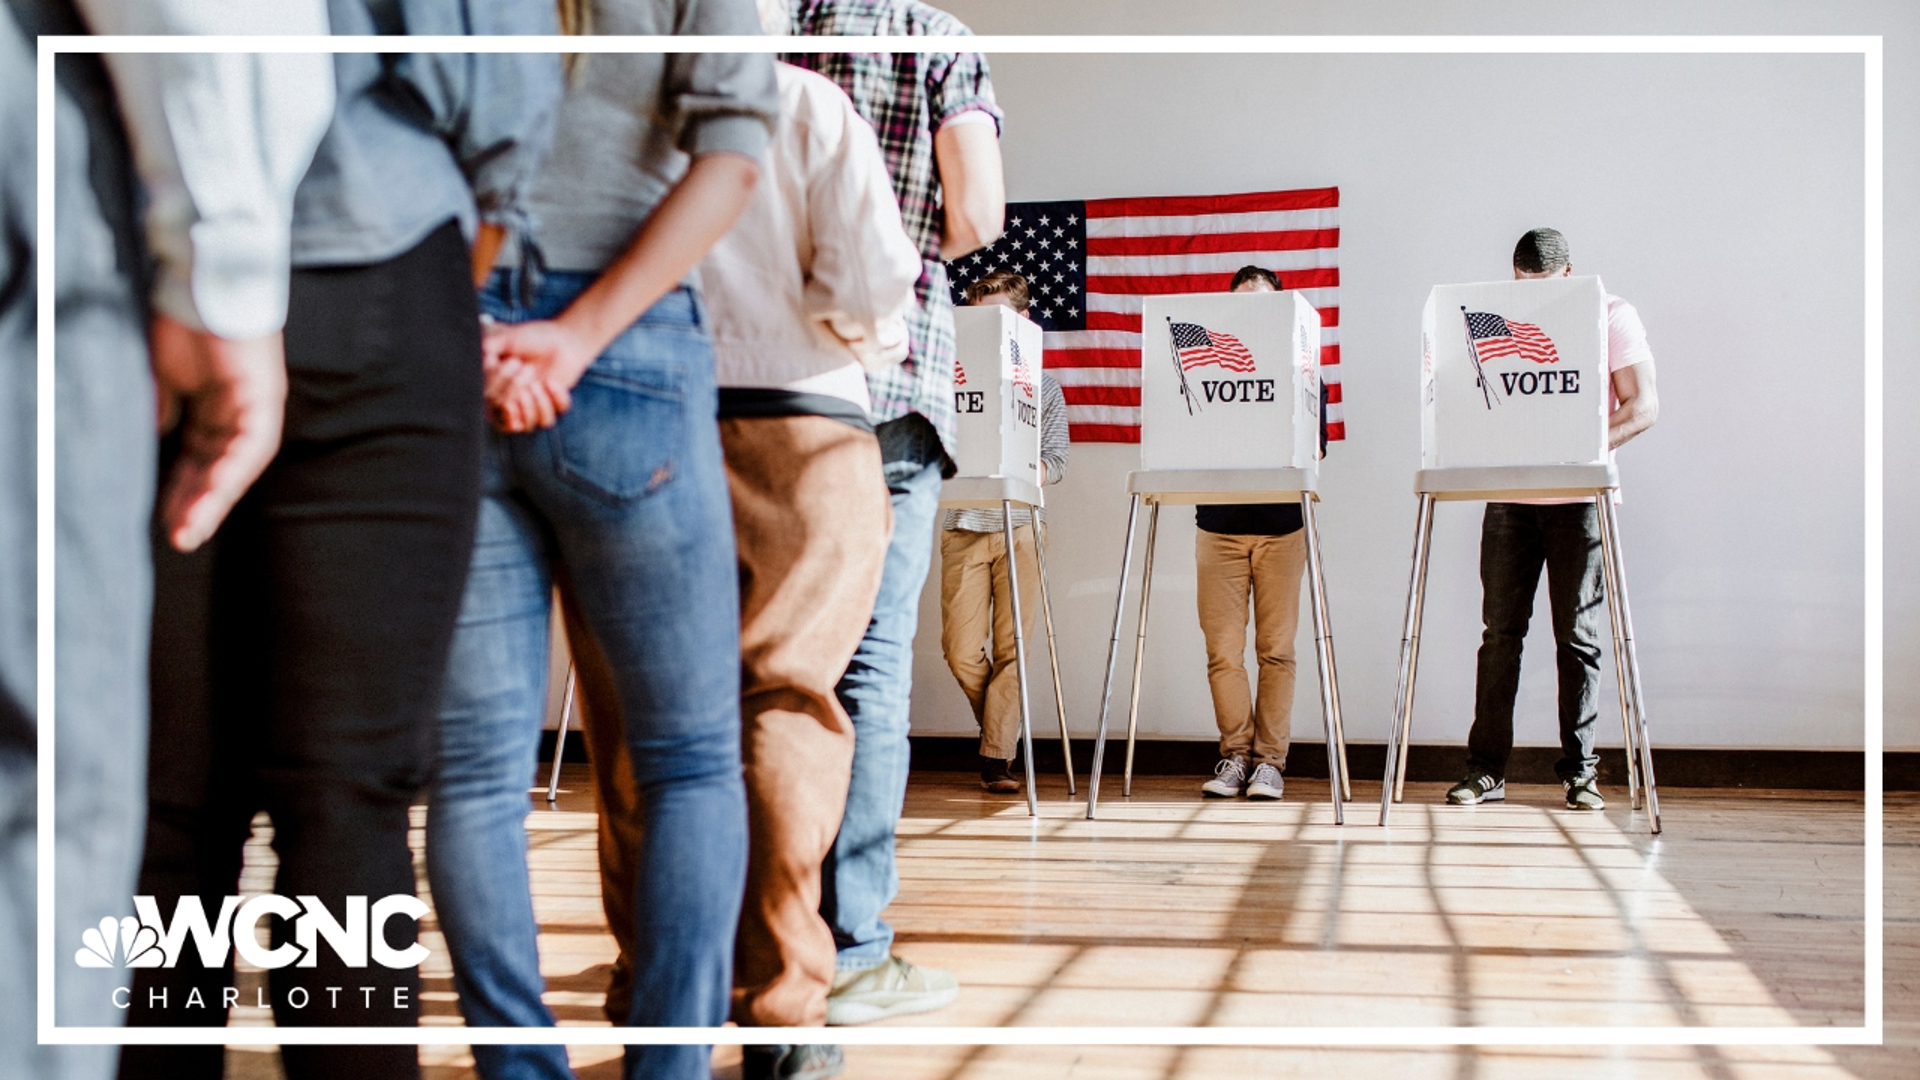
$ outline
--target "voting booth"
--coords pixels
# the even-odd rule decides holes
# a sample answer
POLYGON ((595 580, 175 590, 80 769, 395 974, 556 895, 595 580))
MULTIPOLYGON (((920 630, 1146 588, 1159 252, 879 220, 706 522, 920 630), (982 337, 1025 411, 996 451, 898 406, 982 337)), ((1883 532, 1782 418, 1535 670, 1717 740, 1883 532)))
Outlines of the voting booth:
POLYGON ((1598 276, 1439 286, 1432 290, 1425 307, 1422 326, 1422 468, 1585 464, 1605 462, 1609 395, 1605 294, 1598 276))
POLYGON ((1144 299, 1142 325, 1142 403, 1141 466, 1143 470, 1316 468, 1319 446, 1320 391, 1319 366, 1321 331, 1319 313, 1297 292, 1151 296, 1144 299))
POLYGON ((1039 487, 1042 332, 1039 326, 1002 305, 955 308, 956 356, 954 399, 957 451, 954 456, 959 476, 1004 476, 1039 487))
MULTIPOLYGON (((1041 508, 1040 451, 1043 345, 1041 328, 1004 305, 980 305, 955 309, 956 359, 954 390, 956 476, 943 482, 941 501, 943 509, 999 509, 1008 556, 1010 593, 1021 715, 1027 802, 1030 815, 1038 816, 1022 612, 1023 599, 1019 593, 1013 507, 1041 508)), ((1069 796, 1076 793, 1047 579, 1044 524, 1035 513, 1035 543, 1041 596, 1069 796)))
POLYGON ((1599 518, 1605 588, 1610 618, 1631 808, 1647 808, 1652 833, 1662 831, 1615 501, 1619 480, 1606 442, 1612 402, 1605 289, 1598 277, 1563 277, 1438 286, 1432 290, 1424 309, 1420 347, 1421 459, 1413 487, 1419 503, 1392 726, 1389 735, 1379 824, 1387 825, 1392 804, 1403 797, 1434 509, 1440 501, 1592 500, 1599 518))
POLYGON ((1297 291, 1150 296, 1143 301, 1142 346, 1141 469, 1129 474, 1130 505, 1086 816, 1095 818, 1137 520, 1144 504, 1148 513, 1122 793, 1130 794, 1159 508, 1163 505, 1299 502, 1307 549, 1307 583, 1314 622, 1334 819, 1341 824, 1350 788, 1316 514, 1321 405, 1319 372, 1320 316, 1297 291))

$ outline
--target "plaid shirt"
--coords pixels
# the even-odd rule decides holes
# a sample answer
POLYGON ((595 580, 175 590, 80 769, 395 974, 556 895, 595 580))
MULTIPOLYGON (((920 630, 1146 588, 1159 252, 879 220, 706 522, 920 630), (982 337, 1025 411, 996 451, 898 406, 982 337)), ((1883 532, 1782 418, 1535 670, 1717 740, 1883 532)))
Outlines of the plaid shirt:
MULTIPOLYGON (((943 204, 934 154, 934 133, 948 120, 971 109, 988 113, 998 127, 1003 116, 995 103, 986 60, 978 53, 830 53, 785 55, 787 61, 827 76, 843 89, 875 131, 894 187, 905 229, 920 250, 924 268, 914 288, 919 302, 908 315, 910 354, 902 364, 868 376, 874 421, 883 422, 917 412, 931 423, 950 452, 954 444, 953 385, 955 347, 951 303, 946 270, 939 251, 943 237, 943 204)), ((803 35, 896 36, 959 36, 971 32, 953 16, 915 0, 796 0, 793 32, 803 35)))

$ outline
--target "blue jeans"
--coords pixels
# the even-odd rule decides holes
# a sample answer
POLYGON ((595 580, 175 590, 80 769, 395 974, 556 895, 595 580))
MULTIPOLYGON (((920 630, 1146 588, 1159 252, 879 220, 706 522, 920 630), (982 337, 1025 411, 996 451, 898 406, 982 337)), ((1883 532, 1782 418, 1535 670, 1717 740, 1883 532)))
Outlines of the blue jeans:
POLYGON ((895 830, 902 811, 908 772, 912 646, 918 623, 918 604, 931 557, 933 530, 940 492, 943 454, 937 433, 923 418, 912 415, 880 425, 878 431, 894 517, 894 531, 869 627, 836 691, 854 724, 856 744, 843 823, 824 867, 822 913, 833 929, 838 947, 837 970, 854 971, 875 967, 888 960, 894 929, 879 916, 899 891, 895 860, 895 830))
MULTIPOLYGON (((639 951, 629 1025, 718 1026, 729 1017, 733 941, 744 886, 747 820, 740 754, 738 597, 730 502, 722 465, 711 347, 696 296, 684 288, 663 298, 605 350, 574 389, 571 408, 553 429, 492 439, 476 545, 445 689, 427 831, 428 872, 436 910, 450 948, 463 1015, 474 1026, 552 1025, 543 1002, 523 829, 546 699, 551 593, 556 581, 604 651, 615 677, 643 814, 645 838, 636 888, 639 951)), ((514 276, 497 272, 482 295, 482 309, 505 323, 553 317, 591 283, 591 274, 547 273, 523 307, 514 276)), ((490 1078, 568 1076, 564 1047, 474 1047, 480 1072, 490 1078)), ((710 1052, 703 1046, 628 1047, 626 1075, 649 1078, 707 1078, 710 1052)))

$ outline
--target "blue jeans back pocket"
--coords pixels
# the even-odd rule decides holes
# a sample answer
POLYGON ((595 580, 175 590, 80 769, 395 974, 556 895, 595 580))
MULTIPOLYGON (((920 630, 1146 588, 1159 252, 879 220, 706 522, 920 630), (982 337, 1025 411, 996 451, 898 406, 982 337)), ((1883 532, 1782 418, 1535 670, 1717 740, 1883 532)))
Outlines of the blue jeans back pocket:
POLYGON ((595 363, 573 389, 571 407, 552 431, 556 470, 564 480, 594 497, 617 504, 640 499, 665 487, 673 478, 685 435, 685 371, 677 367, 637 369, 595 363))

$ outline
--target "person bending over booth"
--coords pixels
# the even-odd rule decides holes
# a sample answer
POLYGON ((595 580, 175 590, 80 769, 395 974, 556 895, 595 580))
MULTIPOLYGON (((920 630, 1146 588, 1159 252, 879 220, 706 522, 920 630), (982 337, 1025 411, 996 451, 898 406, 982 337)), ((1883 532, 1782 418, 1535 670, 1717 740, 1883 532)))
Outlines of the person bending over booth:
MULTIPOLYGON (((1598 787, 1594 733, 1600 654, 1599 621, 1604 588, 1599 514, 1590 499, 1559 498, 1487 503, 1480 552, 1484 632, 1478 655, 1474 720, 1468 738, 1468 775, 1446 793, 1448 804, 1466 805, 1505 800, 1504 775, 1513 745, 1513 711, 1522 653, 1541 570, 1545 567, 1556 656, 1562 757, 1555 766, 1570 810, 1601 810, 1605 804, 1598 787)), ((1637 311, 1623 299, 1607 295, 1608 363, 1613 400, 1608 419, 1609 451, 1653 426, 1658 414, 1653 361, 1637 311)), ((1559 231, 1544 227, 1526 232, 1513 250, 1513 269, 1516 280, 1568 276, 1572 271, 1567 243, 1559 231)))
MULTIPOLYGON (((982 784, 989 792, 1011 794, 1022 790, 1010 767, 1020 736, 1019 691, 1002 513, 991 509, 948 510, 942 525, 942 642, 945 659, 969 702, 982 733, 979 748, 982 784)), ((1055 378, 1042 372, 1040 484, 1057 484, 1064 476, 1071 450, 1063 391, 1055 378)), ((1034 511, 1018 507, 1013 512, 1020 595, 1024 598, 1023 632, 1032 625, 1039 585, 1034 511)), ((998 270, 973 282, 965 291, 968 306, 999 304, 1025 316, 1029 306, 1029 285, 1023 276, 998 270)), ((1041 525, 1046 521, 1045 509, 1038 510, 1041 525)))
MULTIPOLYGON (((1207 674, 1220 740, 1220 760, 1202 790, 1207 796, 1278 800, 1282 798, 1296 670, 1294 645, 1306 552, 1301 507, 1295 503, 1201 505, 1196 508, 1197 608, 1208 660, 1207 674), (1252 603, 1258 673, 1256 694, 1250 692, 1244 660, 1249 599, 1252 603)), ((1280 278, 1269 270, 1250 265, 1240 268, 1230 283, 1231 293, 1280 291, 1280 278)), ((1326 392, 1322 386, 1321 453, 1326 447, 1326 392)))

